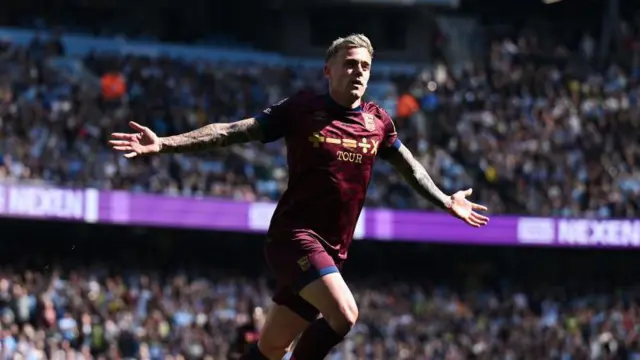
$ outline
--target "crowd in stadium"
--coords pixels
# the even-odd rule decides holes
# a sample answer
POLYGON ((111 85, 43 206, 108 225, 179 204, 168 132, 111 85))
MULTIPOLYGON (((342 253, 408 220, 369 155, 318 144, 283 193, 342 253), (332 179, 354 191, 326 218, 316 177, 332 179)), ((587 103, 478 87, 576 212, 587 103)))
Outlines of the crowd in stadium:
MULTIPOLYGON (((152 359, 232 359, 253 341, 271 304, 273 280, 261 259, 261 236, 161 229, 142 231, 124 227, 84 226, 60 223, 16 223, 2 221, 3 238, 21 240, 3 242, 0 264, 0 359, 152 359)), ((499 360, 640 359, 640 291, 629 284, 637 283, 636 256, 628 252, 541 249, 462 248, 457 246, 427 247, 415 244, 358 242, 353 250, 344 273, 359 306, 357 326, 327 360, 455 360, 474 359, 499 360)))
MULTIPOLYGON (((79 268, 62 275, 53 269, 22 272, 0 271, 0 353, 3 359, 119 359, 232 359, 246 341, 251 342, 269 304, 269 294, 265 279, 249 279, 212 273, 205 277, 168 276, 122 271, 112 278, 102 270, 79 268), (238 335, 250 337, 239 339, 238 335)), ((533 305, 524 293, 474 292, 460 296, 443 288, 427 291, 413 284, 394 283, 384 287, 352 284, 360 309, 360 321, 331 359, 405 359, 409 360, 462 359, 636 359, 640 357, 639 308, 636 303, 608 303, 607 297, 573 298, 571 302, 562 303, 559 299, 537 299, 533 305)))
MULTIPOLYGON (((640 204, 638 107, 638 75, 615 64, 595 72, 585 59, 576 63, 574 54, 563 48, 543 48, 529 37, 516 41, 495 41, 490 48, 486 66, 459 68, 439 66, 411 77, 379 75, 396 84, 396 92, 378 99, 395 119, 401 137, 447 193, 475 185, 477 202, 487 204, 494 214, 517 211, 539 215, 618 217, 636 215, 640 204), (436 130, 447 133, 446 139, 434 138, 436 130)), ((83 63, 97 75, 116 73, 126 79, 126 95, 112 98, 86 93, 42 65, 48 54, 58 55, 65 48, 36 41, 29 48, 5 47, 0 110, 2 128, 0 178, 40 180, 67 186, 87 186, 198 196, 218 196, 244 200, 276 200, 286 186, 286 154, 282 144, 244 146, 209 154, 164 156, 128 162, 108 150, 105 140, 110 132, 125 129, 127 120, 135 120, 154 129, 160 136, 187 131, 211 122, 226 122, 253 116, 269 105, 307 86, 322 92, 325 85, 319 69, 274 67, 266 65, 195 62, 93 53, 83 63)), ((368 205, 398 208, 424 208, 430 206, 411 191, 391 168, 380 160, 369 191, 368 205)))
MULTIPOLYGON (((593 67, 588 43, 580 53, 523 38, 516 41, 502 40, 491 43, 485 66, 440 67, 408 77, 376 75, 394 83, 398 90, 381 101, 395 119, 401 137, 447 193, 476 185, 475 200, 488 206, 493 213, 513 212, 517 208, 535 215, 635 217, 640 211, 640 131, 639 126, 640 74, 618 65, 593 67)), ((87 186, 188 196, 217 196, 245 200, 276 200, 286 187, 286 154, 281 143, 243 146, 203 155, 172 155, 128 161, 108 150, 106 140, 110 132, 125 129, 128 119, 143 123, 162 135, 187 131, 211 122, 227 122, 255 115, 265 107, 309 85, 321 92, 325 85, 318 69, 199 62, 189 63, 175 59, 156 59, 95 53, 84 58, 84 64, 97 75, 115 72, 126 78, 126 95, 112 98, 84 92, 44 66, 46 58, 64 53, 64 45, 36 42, 25 48, 3 44, 0 68, 0 181, 44 182, 66 186, 87 186)), ((245 342, 252 342, 271 301, 266 279, 232 275, 216 270, 196 276, 119 268, 115 275, 100 268, 67 267, 62 270, 46 267, 27 271, 0 267, 0 359, 226 359, 241 351, 245 342)), ((609 296, 551 296, 513 291, 451 291, 444 287, 421 287, 421 283, 383 282, 351 281, 360 311, 359 323, 329 359, 404 359, 409 360, 506 359, 640 359, 640 308, 634 296, 618 301, 609 296)), ((428 208, 382 160, 377 166, 367 205, 400 208, 428 208)))

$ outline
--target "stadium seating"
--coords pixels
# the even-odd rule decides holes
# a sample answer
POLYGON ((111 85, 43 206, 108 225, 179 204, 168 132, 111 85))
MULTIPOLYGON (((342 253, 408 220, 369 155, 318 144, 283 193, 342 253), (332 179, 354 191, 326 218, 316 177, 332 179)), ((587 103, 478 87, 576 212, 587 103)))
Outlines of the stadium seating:
MULTIPOLYGON (((276 200, 286 187, 286 153, 281 143, 247 145, 201 155, 173 155, 128 162, 108 149, 106 140, 110 132, 125 130, 127 120, 135 120, 164 135, 187 131, 211 122, 227 122, 255 115, 267 106, 307 85, 321 90, 325 83, 314 63, 292 62, 277 54, 249 55, 243 50, 229 51, 213 62, 194 56, 166 57, 164 52, 145 52, 130 44, 88 52, 79 45, 63 53, 26 35, 12 38, 14 43, 3 43, 0 61, 0 181, 171 194, 178 196, 212 196, 251 201, 276 200), (99 78, 108 73, 121 74, 126 80, 126 93, 119 97, 102 97, 99 78)), ((395 71, 391 66, 373 79, 371 96, 393 114, 401 137, 447 193, 474 186, 476 200, 489 206, 496 213, 575 217, 637 217, 640 209, 640 124, 638 120, 639 74, 621 66, 591 67, 574 54, 559 50, 542 57, 523 42, 498 41, 489 48, 487 67, 452 68, 444 65, 433 68, 395 71), (414 100, 418 108, 400 108, 400 96, 409 104, 414 100)), ((254 308, 269 308, 268 277, 245 275, 242 265, 232 271, 215 268, 206 277, 190 276, 158 269, 176 262, 154 263, 151 270, 136 264, 118 267, 115 255, 107 268, 80 266, 63 260, 60 273, 48 265, 19 267, 3 245, 0 255, 0 325, 0 355, 1 359, 90 358, 188 359, 227 359, 239 325, 249 319, 254 308)), ((479 286, 469 290, 446 286, 426 286, 425 281, 409 280, 386 286, 372 278, 351 281, 360 309, 361 321, 330 359, 597 359, 640 358, 637 292, 570 294, 543 296, 535 290, 497 290, 479 286)), ((429 209, 386 163, 377 163, 366 206, 429 209)), ((81 247, 103 236, 100 247, 114 240, 92 230, 81 247)), ((541 262, 527 269, 545 268, 548 264, 541 262)), ((136 236, 122 235, 123 244, 136 236)), ((9 239, 24 239, 30 236, 5 236, 9 239)), ((82 231, 69 236, 80 240, 82 231)), ((251 263, 238 255, 238 263, 251 263)), ((73 249, 66 243, 58 249, 73 249)))
MULTIPOLYGON (((581 72, 559 66, 563 58, 541 59, 509 42, 492 46, 489 68, 449 69, 445 67, 422 72, 406 87, 407 75, 395 76, 383 71, 374 81, 372 96, 396 115, 397 99, 387 97, 402 95, 415 99, 421 108, 395 117, 401 137, 447 192, 475 185, 478 201, 487 204, 494 213, 522 212, 535 215, 619 217, 636 215, 640 204, 638 176, 638 125, 636 121, 637 78, 614 65, 599 73, 589 69, 581 72)), ((41 55, 45 41, 24 47, 15 45, 6 50, 10 57, 4 59, 5 68, 19 75, 5 80, 1 176, 18 180, 43 181, 68 186, 88 186, 111 189, 225 197, 246 200, 276 200, 286 186, 285 153, 282 144, 244 146, 204 156, 179 155, 160 157, 148 162, 126 162, 109 151, 104 142, 110 131, 125 129, 126 120, 137 120, 164 135, 186 131, 210 122, 227 122, 255 115, 268 105, 308 85, 321 91, 325 83, 317 67, 288 65, 281 58, 280 63, 256 62, 249 64, 219 60, 210 62, 174 57, 155 58, 139 55, 117 55, 106 50, 87 53, 82 64, 61 65, 61 60, 32 63, 26 60, 41 55), (125 97, 107 100, 87 90, 102 76, 115 71, 123 74, 127 84, 125 97), (26 75, 37 69, 39 85, 26 75), (34 111, 44 112, 36 118, 34 111)), ((418 198, 387 165, 379 161, 368 197, 368 206, 399 208, 426 208, 430 205, 418 198)))

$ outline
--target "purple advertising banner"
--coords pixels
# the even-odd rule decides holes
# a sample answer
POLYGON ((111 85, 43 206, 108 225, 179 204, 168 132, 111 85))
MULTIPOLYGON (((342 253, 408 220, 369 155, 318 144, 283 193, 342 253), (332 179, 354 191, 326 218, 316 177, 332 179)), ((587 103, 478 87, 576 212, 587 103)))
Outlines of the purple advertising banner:
POLYGON ((91 189, 76 190, 72 189, 62 189, 50 187, 30 186, 0 184, 0 216, 20 218, 49 219, 72 220, 88 222, 99 222, 98 213, 99 190, 91 189))
MULTIPOLYGON (((275 207, 274 203, 256 203, 240 202, 210 198, 193 198, 114 191, 100 191, 92 189, 73 190, 48 187, 24 186, 0 184, 0 216, 42 219, 52 219, 119 224, 264 233, 267 229, 275 207)), ((524 245, 578 247, 640 247, 640 219, 603 220, 585 219, 565 219, 501 216, 493 216, 489 226, 480 229, 472 228, 446 214, 414 211, 402 211, 382 209, 364 209, 355 230, 354 238, 387 241, 403 241, 489 245, 524 245)))

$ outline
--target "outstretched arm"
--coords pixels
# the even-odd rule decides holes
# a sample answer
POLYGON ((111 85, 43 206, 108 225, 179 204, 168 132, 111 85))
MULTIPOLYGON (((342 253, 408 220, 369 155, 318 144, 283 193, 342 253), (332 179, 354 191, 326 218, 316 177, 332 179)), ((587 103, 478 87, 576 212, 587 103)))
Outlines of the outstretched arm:
POLYGON ((261 128, 255 117, 243 120, 230 123, 217 123, 208 125, 190 132, 172 136, 159 138, 160 144, 160 153, 167 153, 193 152, 228 146, 234 144, 244 143, 252 141, 258 141, 262 139, 262 133, 261 128))
POLYGON ((488 224, 489 218, 478 213, 474 210, 486 211, 487 207, 470 202, 465 197, 472 195, 472 190, 459 191, 452 195, 447 195, 438 188, 426 170, 413 156, 410 151, 404 145, 400 145, 396 151, 392 151, 386 156, 386 160, 390 162, 409 184, 421 195, 437 206, 449 212, 453 215, 459 218, 468 224, 475 227, 480 227, 488 224))
POLYGON ((390 152, 385 159, 392 164, 395 168, 403 177, 408 184, 422 196, 437 206, 442 209, 449 209, 451 205, 451 197, 442 192, 436 185, 426 170, 414 157, 408 148, 401 144, 397 151, 390 152))
POLYGON ((231 123, 221 123, 211 124, 187 133, 173 136, 159 138, 152 130, 135 122, 129 122, 129 125, 136 133, 113 133, 109 142, 113 149, 124 153, 125 158, 162 153, 195 152, 241 143, 257 140, 262 140, 263 134, 258 119, 251 118, 231 123))

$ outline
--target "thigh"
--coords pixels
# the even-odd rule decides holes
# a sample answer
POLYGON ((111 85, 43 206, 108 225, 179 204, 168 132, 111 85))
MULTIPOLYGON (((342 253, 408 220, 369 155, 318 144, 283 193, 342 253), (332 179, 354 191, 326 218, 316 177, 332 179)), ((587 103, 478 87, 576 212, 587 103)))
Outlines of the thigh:
POLYGON ((355 299, 348 286, 339 272, 334 272, 325 275, 315 280, 304 287, 299 293, 300 297, 315 307, 326 319, 337 330, 348 332, 350 328, 355 322, 358 316, 358 311, 355 299))
POLYGON ((287 306, 276 304, 270 309, 264 324, 262 328, 258 346, 265 356, 272 358, 282 357, 289 349, 294 340, 309 326, 310 322, 301 317, 287 306))
POLYGON ((328 274, 339 272, 339 260, 335 259, 331 256, 317 239, 311 236, 299 236, 294 239, 278 241, 276 240, 268 241, 265 245, 265 257, 275 275, 277 284, 276 296, 274 296, 274 301, 280 304, 279 298, 283 298, 278 294, 285 294, 287 297, 293 294, 297 294, 306 286, 316 280, 328 274))

